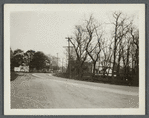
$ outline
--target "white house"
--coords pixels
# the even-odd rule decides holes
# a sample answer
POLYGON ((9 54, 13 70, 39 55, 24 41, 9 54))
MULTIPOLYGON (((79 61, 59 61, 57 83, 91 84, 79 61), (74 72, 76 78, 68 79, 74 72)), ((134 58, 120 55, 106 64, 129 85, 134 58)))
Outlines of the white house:
MULTIPOLYGON (((108 72, 108 76, 112 76, 112 71, 111 67, 113 66, 113 63, 108 62, 106 65, 108 66, 104 66, 104 63, 103 65, 104 62, 99 62, 101 63, 97 62, 96 63, 95 70, 95 74, 98 75, 102 74, 104 68, 107 67, 107 68, 105 72, 106 75, 108 72)), ((93 71, 93 63, 92 65, 92 73, 93 71)))
POLYGON ((29 72, 29 66, 21 66, 21 65, 18 67, 14 67, 14 71, 17 72, 29 72))

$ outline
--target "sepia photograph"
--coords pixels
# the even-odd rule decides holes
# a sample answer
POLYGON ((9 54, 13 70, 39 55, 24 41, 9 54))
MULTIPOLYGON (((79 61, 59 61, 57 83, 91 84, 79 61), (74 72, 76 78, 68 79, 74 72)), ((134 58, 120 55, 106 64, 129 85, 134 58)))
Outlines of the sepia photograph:
POLYGON ((145 4, 5 4, 4 7, 4 114, 7 115, 141 115, 145 114, 145 4))

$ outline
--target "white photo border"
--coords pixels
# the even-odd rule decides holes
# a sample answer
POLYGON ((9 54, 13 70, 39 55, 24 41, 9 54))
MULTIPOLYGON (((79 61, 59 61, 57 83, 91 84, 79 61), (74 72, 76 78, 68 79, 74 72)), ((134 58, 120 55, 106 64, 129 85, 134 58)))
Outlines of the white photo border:
POLYGON ((145 4, 5 4, 4 7, 4 115, 145 115, 145 4), (59 9, 64 10, 72 9, 72 8, 76 10, 79 9, 84 10, 90 7, 94 9, 95 10, 98 6, 109 9, 119 10, 123 9, 123 10, 127 9, 134 10, 138 10, 139 12, 139 108, 119 108, 121 109, 115 108, 111 108, 87 109, 11 109, 10 104, 11 106, 10 97, 10 13, 14 11, 48 11, 61 10, 59 9))

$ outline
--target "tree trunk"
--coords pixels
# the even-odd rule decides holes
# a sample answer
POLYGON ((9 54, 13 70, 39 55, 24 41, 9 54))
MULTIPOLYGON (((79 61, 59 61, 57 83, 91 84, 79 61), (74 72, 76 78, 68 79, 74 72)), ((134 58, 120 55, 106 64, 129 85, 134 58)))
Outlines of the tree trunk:
POLYGON ((126 67, 127 67, 126 74, 127 80, 129 77, 129 52, 130 48, 129 46, 127 50, 127 54, 126 67))
POLYGON ((117 51, 114 51, 114 58, 113 62, 112 75, 112 79, 114 79, 114 76, 115 64, 116 57, 115 52, 117 51))
POLYGON ((116 36, 117 31, 117 27, 116 25, 115 32, 115 37, 114 41, 115 39, 114 44, 114 57, 113 62, 112 75, 113 80, 114 78, 114 73, 115 67, 116 55, 116 47, 117 49, 116 44, 117 41, 116 36))
POLYGON ((93 63, 93 78, 95 75, 96 65, 96 61, 94 62, 93 63))
POLYGON ((119 70, 120 72, 120 65, 121 55, 119 54, 118 62, 117 71, 117 76, 121 75, 120 74, 119 70))

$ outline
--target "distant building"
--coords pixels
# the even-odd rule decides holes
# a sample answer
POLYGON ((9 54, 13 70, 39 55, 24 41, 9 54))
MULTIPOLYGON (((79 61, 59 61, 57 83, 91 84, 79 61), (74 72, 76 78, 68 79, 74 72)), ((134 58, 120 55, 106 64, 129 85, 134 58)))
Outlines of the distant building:
POLYGON ((14 67, 14 71, 17 72, 29 72, 29 66, 21 66, 21 65, 18 67, 14 67))
POLYGON ((16 72, 20 72, 20 67, 14 67, 14 71, 16 72))
MULTIPOLYGON (((100 62, 96 62, 95 71, 95 75, 103 75, 104 72, 105 75, 112 76, 112 71, 113 63, 111 62, 107 62, 103 61, 103 62, 98 63, 100 62)), ((90 68, 92 68, 91 72, 93 73, 93 66, 94 66, 92 62, 92 67, 90 68)))

